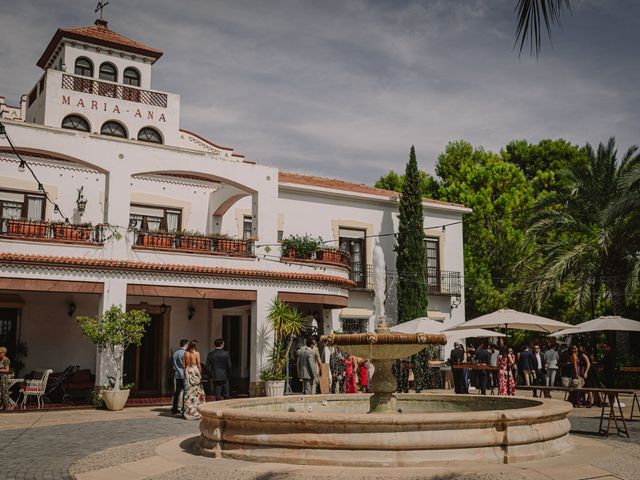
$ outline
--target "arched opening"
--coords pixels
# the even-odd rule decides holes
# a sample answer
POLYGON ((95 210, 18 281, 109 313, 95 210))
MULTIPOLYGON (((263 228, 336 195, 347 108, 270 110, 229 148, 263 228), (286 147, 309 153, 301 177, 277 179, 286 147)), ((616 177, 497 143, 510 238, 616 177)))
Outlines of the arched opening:
POLYGON ((93 77, 93 63, 88 58, 84 57, 78 57, 75 62, 74 74, 89 77, 93 77))
POLYGON ((129 67, 124 70, 123 75, 123 82, 125 85, 129 85, 137 87, 141 86, 141 79, 140 74, 135 68, 129 67))
POLYGON ((90 124, 86 119, 79 115, 73 114, 66 116, 63 120, 61 126, 62 128, 75 130, 87 132, 90 132, 90 124))
POLYGON ((99 72, 99 79, 113 82, 117 82, 117 71, 116 66, 109 62, 105 62, 100 65, 99 72))
POLYGON ((116 121, 107 121, 102 125, 100 133, 103 135, 105 135, 122 138, 127 138, 127 131, 125 127, 120 123, 116 121))
POLYGON ((143 127, 139 132, 137 138, 140 141, 159 144, 163 143, 161 135, 159 131, 151 127, 143 127))

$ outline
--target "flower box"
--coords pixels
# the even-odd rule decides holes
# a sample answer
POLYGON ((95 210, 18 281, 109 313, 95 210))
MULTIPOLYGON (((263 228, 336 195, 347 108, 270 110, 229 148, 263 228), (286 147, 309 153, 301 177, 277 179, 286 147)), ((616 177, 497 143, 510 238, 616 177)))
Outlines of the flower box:
POLYGON ((325 249, 323 250, 319 250, 316 254, 316 259, 322 261, 326 262, 339 264, 348 265, 348 261, 345 261, 345 257, 344 253, 338 250, 325 249))
POLYGON ((238 240, 226 239, 218 239, 216 242, 216 251, 221 253, 242 254, 247 254, 247 246, 246 242, 238 240))
POLYGON ((45 222, 41 222, 26 220, 7 220, 7 233, 11 235, 40 238, 47 238, 49 233, 49 224, 45 222))
POLYGON ((174 236, 169 234, 140 233, 139 232, 138 239, 138 244, 144 246, 157 247, 172 248, 174 241, 174 236))
POLYGON ((91 237, 91 235, 93 228, 89 226, 83 226, 63 224, 58 224, 54 226, 54 237, 58 239, 78 240, 83 241, 88 241, 91 237))
POLYGON ((212 249, 212 242, 211 238, 204 237, 188 236, 184 236, 177 239, 177 243, 179 248, 192 250, 196 250, 209 251, 212 249))

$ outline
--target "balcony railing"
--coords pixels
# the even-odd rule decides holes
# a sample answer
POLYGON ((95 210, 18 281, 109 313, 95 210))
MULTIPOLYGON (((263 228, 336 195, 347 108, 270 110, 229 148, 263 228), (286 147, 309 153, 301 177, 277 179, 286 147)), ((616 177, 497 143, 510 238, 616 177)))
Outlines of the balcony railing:
POLYGON ((0 221, 0 235, 5 238, 28 239, 79 243, 100 244, 104 242, 104 225, 88 226, 58 223, 43 221, 22 219, 2 218, 0 221))
POLYGON ((167 107, 167 94, 151 91, 144 90, 137 88, 97 80, 85 77, 63 74, 62 77, 62 88, 107 97, 165 108, 167 107))
POLYGON ((428 272, 427 278, 428 294, 433 295, 437 295, 460 296, 462 288, 461 283, 461 276, 460 272, 450 271, 442 271, 438 272, 428 272))
POLYGON ((350 256, 348 252, 336 249, 321 249, 317 251, 303 256, 299 255, 293 250, 283 250, 281 258, 289 260, 305 261, 317 263, 334 264, 346 267, 350 267, 350 256))
POLYGON ((255 249, 255 245, 253 240, 245 240, 207 237, 203 236, 189 236, 172 233, 135 231, 135 245, 139 248, 157 250, 172 250, 191 253, 216 254, 234 256, 249 256, 254 255, 255 249))
POLYGON ((371 290, 374 288, 373 277, 373 265, 368 264, 355 263, 351 265, 350 278, 352 281, 356 283, 356 288, 361 289, 371 290))

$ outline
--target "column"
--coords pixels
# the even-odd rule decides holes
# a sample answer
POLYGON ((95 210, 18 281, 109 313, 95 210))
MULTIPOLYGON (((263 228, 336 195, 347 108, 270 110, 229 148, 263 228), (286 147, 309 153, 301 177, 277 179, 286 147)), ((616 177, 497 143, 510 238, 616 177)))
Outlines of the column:
POLYGON ((259 376, 262 369, 268 366, 268 361, 272 346, 272 333, 267 318, 267 312, 272 301, 277 295, 277 288, 269 287, 261 287, 257 289, 257 295, 256 300, 251 303, 251 321, 250 325, 252 342, 250 350, 250 373, 249 371, 250 383, 249 390, 250 396, 257 396, 264 393, 259 390, 260 381, 259 376))
MULTIPOLYGON (((97 314, 101 315, 113 305, 119 305, 126 310, 127 294, 127 284, 125 279, 119 279, 107 278, 104 284, 104 291, 100 299, 97 314)), ((109 385, 108 376, 115 376, 115 365, 112 356, 106 351, 101 352, 97 350, 96 357, 96 387, 109 385)))
MULTIPOLYGON (((115 227, 122 238, 115 238, 104 245, 107 250, 110 257, 116 259, 126 259, 128 256, 128 249, 126 236, 131 234, 126 230, 129 224, 130 204, 130 182, 131 177, 129 172, 124 170, 111 170, 106 176, 105 187, 104 212, 104 222, 115 227)), ((105 233, 108 237, 112 232, 108 230, 105 233)), ((127 160, 123 158, 122 162, 127 160)))

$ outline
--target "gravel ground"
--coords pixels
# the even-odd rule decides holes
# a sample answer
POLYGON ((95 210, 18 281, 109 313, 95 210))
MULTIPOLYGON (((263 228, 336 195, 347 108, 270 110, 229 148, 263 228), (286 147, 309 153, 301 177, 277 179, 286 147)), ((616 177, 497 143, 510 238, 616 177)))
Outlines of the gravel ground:
POLYGON ((71 466, 69 473, 74 475, 91 471, 103 469, 119 464, 136 461, 155 456, 157 446, 167 441, 172 437, 164 437, 156 439, 124 445, 108 449, 93 453, 83 458, 71 466))
POLYGON ((625 479, 631 480, 640 478, 640 473, 638 469, 640 465, 640 448, 632 443, 614 440, 607 442, 612 449, 611 454, 603 458, 591 462, 593 466, 606 470, 625 479))

